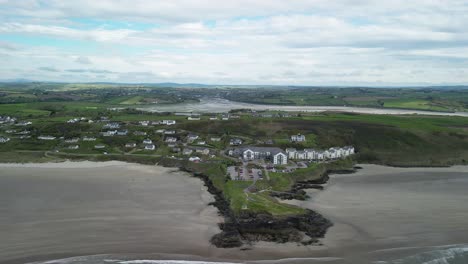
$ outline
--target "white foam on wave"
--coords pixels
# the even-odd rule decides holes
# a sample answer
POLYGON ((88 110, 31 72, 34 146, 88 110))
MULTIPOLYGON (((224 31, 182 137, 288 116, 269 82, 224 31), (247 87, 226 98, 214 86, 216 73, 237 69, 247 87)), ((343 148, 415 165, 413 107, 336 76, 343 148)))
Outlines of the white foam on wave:
POLYGON ((127 260, 125 261, 120 261, 116 263, 121 264, 235 264, 237 263, 219 262, 215 262, 199 261, 195 261, 175 260, 127 260))
POLYGON ((445 248, 436 250, 428 251, 414 255, 399 259, 390 261, 378 261, 374 263, 379 264, 463 264, 468 263, 468 245, 462 246, 445 248))

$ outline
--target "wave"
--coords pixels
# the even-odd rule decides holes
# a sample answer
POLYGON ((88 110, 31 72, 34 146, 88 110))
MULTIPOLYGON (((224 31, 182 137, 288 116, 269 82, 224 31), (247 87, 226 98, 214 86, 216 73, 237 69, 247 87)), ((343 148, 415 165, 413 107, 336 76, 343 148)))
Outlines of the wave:
POLYGON ((399 259, 388 261, 378 261, 374 263, 379 264, 464 264, 468 263, 468 244, 463 246, 451 247, 440 249, 428 251, 414 255, 399 259))
POLYGON ((80 256, 47 261, 39 262, 33 262, 28 264, 238 264, 240 263, 222 262, 199 261, 177 260, 161 260, 139 259, 128 260, 109 258, 109 255, 91 255, 89 256, 80 256))

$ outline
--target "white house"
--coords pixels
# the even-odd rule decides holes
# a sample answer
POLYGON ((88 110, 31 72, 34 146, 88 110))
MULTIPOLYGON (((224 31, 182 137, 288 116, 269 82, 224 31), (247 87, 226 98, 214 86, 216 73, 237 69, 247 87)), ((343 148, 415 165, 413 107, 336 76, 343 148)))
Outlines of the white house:
POLYGON ((0 143, 5 143, 11 140, 9 139, 11 138, 6 137, 0 137, 0 143))
POLYGON ((287 162, 288 156, 284 153, 283 153, 281 149, 273 147, 256 147, 250 146, 239 150, 235 150, 231 152, 228 152, 232 155, 237 155, 235 154, 240 153, 243 159, 246 160, 267 159, 272 160, 273 164, 278 165, 283 164, 287 164, 287 162), (279 155, 277 154, 282 153, 279 155))
POLYGON ((221 138, 219 137, 212 137, 209 139, 213 142, 220 142, 221 140, 221 138))
POLYGON ((138 125, 147 126, 150 124, 150 121, 139 121, 138 123, 140 124, 138 125))
POLYGON ((68 149, 75 150, 79 149, 79 145, 70 145, 68 148, 68 149))
POLYGON ((154 144, 147 144, 149 145, 145 145, 144 149, 147 150, 155 150, 155 148, 156 148, 154 144))
POLYGON ((77 143, 79 140, 79 138, 70 138, 72 139, 67 139, 63 142, 68 143, 77 143))
POLYGON ((162 120, 162 124, 167 125, 175 125, 176 123, 176 121, 174 120, 162 120))
POLYGON ((136 143, 126 143, 125 146, 127 148, 135 148, 136 147, 136 143))
POLYGON ((201 160, 202 159, 196 156, 192 157, 191 158, 190 156, 189 161, 194 162, 200 162, 201 160))
POLYGON ((97 144, 99 145, 95 145, 94 148, 97 149, 102 149, 106 148, 106 146, 102 144, 97 144))
POLYGON ((192 142, 197 139, 199 138, 199 136, 195 134, 188 134, 187 136, 187 140, 188 142, 192 142))
POLYGON ((165 142, 169 143, 173 143, 177 142, 177 138, 173 137, 167 137, 165 140, 165 142))
POLYGON ((230 139, 230 145, 237 146, 242 144, 243 142, 243 140, 239 138, 232 138, 234 139, 230 139))
POLYGON ((120 124, 119 123, 115 123, 116 122, 112 123, 108 123, 103 126, 103 128, 114 129, 118 129, 120 128, 120 124))
POLYGON ((145 139, 143 140, 143 144, 144 144, 148 145, 153 143, 151 139, 145 139))
POLYGON ((288 148, 285 150, 287 154, 289 159, 296 159, 296 153, 298 151, 294 148, 288 148))
POLYGON ((43 140, 54 140, 57 138, 53 136, 39 136, 38 139, 43 140))
POLYGON ((83 141, 96 141, 96 138, 92 137, 85 137, 87 136, 83 137, 83 141))
POLYGON ((278 165, 286 165, 288 162, 288 158, 286 154, 282 152, 279 152, 273 155, 273 164, 278 165))
POLYGON ((290 138, 292 142, 305 142, 306 140, 305 136, 301 134, 296 134, 298 135, 292 135, 290 138))
POLYGON ((185 150, 184 148, 182 154, 185 155, 191 155, 193 152, 193 150, 189 148, 185 148, 185 150))

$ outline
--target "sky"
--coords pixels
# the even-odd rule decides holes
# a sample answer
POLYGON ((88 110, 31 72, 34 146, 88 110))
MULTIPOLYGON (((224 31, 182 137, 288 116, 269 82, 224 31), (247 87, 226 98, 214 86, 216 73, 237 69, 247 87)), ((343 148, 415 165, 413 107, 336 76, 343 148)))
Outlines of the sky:
POLYGON ((167 82, 216 84, 325 85, 357 85, 380 86, 468 84, 468 0, 394 0, 390 1, 366 0, 172 0, 164 1, 146 0, 0 0, 0 80, 26 79, 39 81, 152 83, 167 82))

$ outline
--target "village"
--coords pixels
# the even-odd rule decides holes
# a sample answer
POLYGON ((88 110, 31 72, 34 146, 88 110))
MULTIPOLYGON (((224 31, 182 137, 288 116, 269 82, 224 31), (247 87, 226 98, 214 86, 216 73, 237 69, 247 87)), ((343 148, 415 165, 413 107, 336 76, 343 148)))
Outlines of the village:
MULTIPOLYGON (((173 159, 186 160, 196 163, 213 162, 217 160, 228 159, 239 165, 227 167, 227 173, 232 180, 261 180, 268 176, 268 172, 279 172, 288 173, 300 168, 305 168, 311 163, 323 163, 345 158, 356 153, 353 146, 336 146, 325 149, 311 148, 281 148, 275 145, 275 140, 271 139, 262 140, 240 136, 224 134, 202 134, 177 127, 178 122, 195 122, 201 120, 201 116, 197 114, 175 113, 178 120, 172 119, 128 121, 115 121, 108 117, 102 116, 97 119, 82 117, 69 119, 58 126, 71 126, 86 125, 90 130, 70 131, 64 134, 48 133, 36 128, 31 121, 23 120, 9 116, 0 116, 0 145, 21 146, 22 141, 29 144, 44 145, 45 151, 56 153, 86 155, 87 153, 95 155, 109 155, 117 153, 128 155, 162 156, 173 159)), ((298 133, 289 135, 281 141, 301 146, 309 140, 306 135, 298 133)), ((220 122, 242 118, 238 115, 226 114, 212 114, 206 117, 211 122, 220 122)), ((284 114, 251 113, 251 117, 258 118, 289 117, 284 114)))

